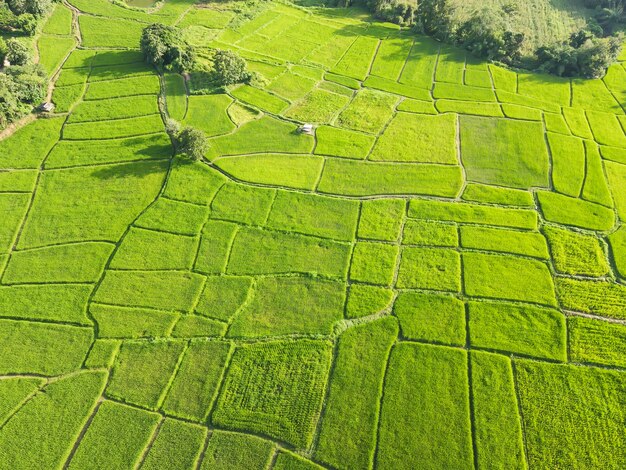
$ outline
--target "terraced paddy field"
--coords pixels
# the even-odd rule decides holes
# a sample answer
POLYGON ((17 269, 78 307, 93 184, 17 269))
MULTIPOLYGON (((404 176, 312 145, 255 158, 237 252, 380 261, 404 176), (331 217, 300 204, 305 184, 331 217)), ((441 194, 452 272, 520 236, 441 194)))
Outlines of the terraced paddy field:
POLYGON ((556 469, 622 469, 626 461, 626 244, 626 113, 626 70, 616 63, 602 81, 573 81, 516 73, 472 60, 461 51, 374 21, 358 10, 307 8, 274 2, 248 20, 237 16, 228 2, 195 7, 192 0, 170 0, 152 13, 126 9, 103 0, 71 0, 57 9, 38 44, 54 78, 56 114, 27 125, 0 143, 0 469, 371 469, 556 469), (198 46, 237 50, 265 79, 265 85, 232 87, 227 93, 188 97, 182 76, 160 77, 143 63, 137 47, 142 27, 155 21, 182 26, 198 46), (167 114, 210 134, 211 147, 203 163, 175 157, 163 125, 167 114), (316 124, 315 137, 295 132, 303 121, 316 124))

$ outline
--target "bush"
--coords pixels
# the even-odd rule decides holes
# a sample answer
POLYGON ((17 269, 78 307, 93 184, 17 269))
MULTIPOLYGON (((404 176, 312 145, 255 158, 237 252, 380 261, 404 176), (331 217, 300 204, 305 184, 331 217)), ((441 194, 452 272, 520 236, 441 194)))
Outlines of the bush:
POLYGON ((10 9, 17 15, 29 14, 37 16, 42 16, 48 13, 51 9, 53 2, 52 0, 7 0, 10 9))
POLYGON ((502 19, 489 13, 488 8, 474 15, 474 16, 460 26, 456 32, 456 39, 457 43, 479 57, 511 63, 515 63, 521 56, 521 49, 524 39, 524 34, 506 31, 502 19))
POLYGON ((31 111, 34 105, 39 103, 45 98, 47 86, 45 74, 38 65, 30 65, 26 66, 13 66, 6 69, 5 73, 0 73, 0 129, 20 118, 31 111))
POLYGON ((20 66, 25 65, 30 62, 31 58, 31 53, 28 47, 16 39, 13 38, 8 40, 6 44, 7 48, 6 58, 12 65, 16 65, 20 66))
POLYGON ((252 76, 247 70, 247 65, 245 60, 233 52, 226 50, 217 50, 213 59, 214 73, 216 77, 216 81, 222 86, 231 85, 231 84, 248 82, 252 76))
POLYGON ((156 66, 157 68, 181 73, 192 68, 195 62, 195 50, 183 37, 182 31, 177 28, 160 24, 152 24, 144 29, 142 35, 140 43, 142 51, 148 63, 156 66))

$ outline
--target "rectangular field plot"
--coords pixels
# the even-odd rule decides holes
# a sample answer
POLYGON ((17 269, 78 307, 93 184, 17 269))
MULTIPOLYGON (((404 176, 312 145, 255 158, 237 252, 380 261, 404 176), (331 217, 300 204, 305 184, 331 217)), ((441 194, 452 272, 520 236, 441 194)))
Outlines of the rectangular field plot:
POLYGON ((376 56, 371 69, 371 74, 397 81, 404 67, 413 44, 411 35, 400 33, 383 40, 377 50, 376 56))
POLYGON ((37 374, 50 376, 59 375, 79 369, 87 354, 93 340, 93 331, 89 328, 22 321, 5 320, 0 321, 0 374, 4 375, 13 374, 37 374))
POLYGON ((469 302, 469 318, 470 344, 476 347, 562 361, 566 361, 566 332, 565 317, 557 310, 504 303, 482 302, 469 302))
POLYGON ((396 241, 400 235, 402 224, 406 209, 406 201, 399 199, 383 199, 379 200, 362 201, 357 234, 358 238, 365 239, 372 239, 386 241, 396 241))
POLYGON ((266 116, 244 124, 233 134, 212 139, 209 154, 212 157, 227 155, 239 155, 251 153, 271 152, 298 153, 308 153, 312 151, 314 144, 313 137, 297 132, 296 125, 266 116))
POLYGON ((396 259, 399 253, 399 247, 382 243, 368 242, 358 242, 355 246, 352 256, 350 270, 349 280, 385 286, 390 286, 393 280, 396 266, 396 259))
POLYGON ((280 154, 272 154, 268 153, 230 157, 219 159, 216 163, 220 168, 238 180, 255 183, 288 188, 313 190, 318 180, 324 161, 322 157, 306 155, 280 154))
POLYGON ((341 126, 346 128, 369 133, 378 133, 392 116, 394 108, 399 98, 389 94, 367 89, 358 92, 353 100, 349 105, 339 116, 337 123, 341 126))
POLYGON ((55 246, 32 250, 13 252, 10 262, 6 269, 3 279, 3 284, 11 284, 39 282, 97 282, 104 267, 115 245, 106 243, 81 243, 77 244, 55 246))
POLYGON ((461 117, 461 139, 462 157, 470 181, 524 189, 535 186, 544 187, 548 186, 549 159, 544 140, 542 127, 540 123, 473 117, 461 117))
POLYGON ((397 113, 391 122, 377 142, 370 158, 374 161, 414 162, 425 163, 458 164, 456 140, 457 140, 456 132, 457 118, 453 115, 438 115, 434 116, 402 113, 397 113))
POLYGON ((331 69, 332 73, 349 77, 359 80, 364 80, 369 73, 370 66, 375 54, 379 43, 378 39, 365 36, 359 36, 352 44, 346 53, 336 66, 331 69))
POLYGON ((297 100, 302 98, 315 86, 316 81, 313 79, 306 78, 288 71, 287 71, 274 80, 269 86, 268 89, 285 98, 288 100, 297 100))
POLYGON ((390 349, 397 336, 398 330, 396 322, 391 317, 352 328, 340 336, 336 364, 330 379, 330 389, 322 422, 319 440, 315 452, 316 458, 339 468, 370 468, 373 460, 373 449, 375 445, 378 414, 378 399, 382 393, 383 377, 390 349))
POLYGON ((494 186, 471 183, 466 185, 462 198, 463 200, 468 201, 515 206, 528 207, 534 207, 534 200, 530 192, 494 186))
POLYGON ((111 269, 156 270, 182 270, 191 269, 197 251, 198 239, 192 237, 136 228, 131 228, 119 246, 110 264, 111 269))
POLYGON ((226 111, 232 100, 229 96, 221 94, 201 96, 190 96, 188 99, 188 107, 183 124, 188 125, 201 130, 209 136, 213 136, 227 133, 236 127, 229 118, 226 111))
POLYGON ((399 83, 393 80, 372 75, 367 78, 363 83, 365 87, 386 92, 408 98, 430 102, 431 100, 431 96, 430 92, 424 89, 402 83, 399 83))
POLYGON ((227 321, 243 306, 248 296, 252 283, 252 279, 248 277, 224 276, 212 276, 207 278, 204 290, 196 306, 195 313, 220 320, 227 321))
POLYGON ((139 43, 142 31, 145 25, 134 21, 121 20, 113 20, 109 18, 82 15, 78 18, 84 47, 136 48, 139 43))
POLYGON ((200 293, 204 278, 197 274, 173 271, 108 271, 94 297, 94 301, 116 305, 153 308, 166 310, 189 311, 200 293))
POLYGON ((462 226, 460 230, 461 247, 466 248, 509 253, 522 255, 544 259, 549 259, 548 247, 544 238, 540 233, 534 232, 525 232, 495 228, 472 226, 462 226))
POLYGON ((92 368, 110 368, 119 350, 121 341, 110 339, 97 339, 93 344, 84 363, 84 367, 89 369, 92 368))
POLYGON ((232 95, 236 98, 260 109, 275 114, 279 114, 286 109, 290 105, 287 101, 263 90, 246 85, 243 85, 232 92, 232 95))
POLYGON ((574 198, 546 191, 539 191, 537 194, 540 207, 543 214, 546 220, 560 224, 600 231, 610 230, 614 226, 615 220, 615 213, 610 209, 600 205, 574 198))
POLYGON ((112 374, 106 389, 107 396, 120 399, 126 403, 134 404, 154 410, 160 405, 167 386, 176 369, 179 358, 185 347, 184 342, 163 341, 153 342, 143 341, 141 342, 126 342, 122 345, 112 370, 112 374))
POLYGON ((259 226, 264 224, 269 215, 269 213, 276 196, 276 190, 243 185, 242 184, 226 183, 217 194, 211 204, 211 218, 246 224, 259 226))
POLYGON ((279 191, 277 195, 267 222, 267 227, 278 230, 294 232, 345 241, 352 241, 355 233, 359 211, 359 202, 335 198, 293 192, 279 191))
POLYGON ((499 355, 482 352, 472 351, 470 357, 472 374, 471 387, 473 397, 475 428, 474 426, 476 451, 479 468, 497 468, 520 469, 526 468, 524 446, 522 431, 518 408, 511 362, 508 358, 499 355))
POLYGON ((315 88, 301 100, 297 102, 286 111, 285 116, 302 122, 323 123, 328 123, 332 122, 334 118, 345 106, 351 100, 347 97, 318 88, 315 88))
POLYGON ((381 414, 378 451, 376 457, 376 463, 378 468, 440 468, 473 469, 473 461, 467 369, 467 353, 461 350, 438 346, 405 343, 401 343, 392 350, 387 372, 381 414), (441 426, 442 421, 448 425, 441 426))
POLYGON ((555 269, 558 272, 574 275, 584 275, 598 277, 605 275, 610 271, 601 243, 596 237, 552 226, 547 226, 543 229, 549 242, 555 269))
POLYGON ((92 286, 84 285, 58 284, 30 284, 32 285, 8 286, 0 286, 0 317, 31 319, 42 321, 54 321, 84 325, 90 325, 91 323, 86 314, 86 308, 92 286))
POLYGON ((208 167, 208 166, 199 162, 193 162, 185 158, 180 157, 173 160, 168 180, 162 195, 166 197, 180 201, 200 205, 206 205, 210 203, 221 186, 228 180, 216 170, 208 167))
POLYGON ((46 386, 42 393, 37 394, 20 409, 0 430, 0 453, 4 463, 8 463, 11 469, 27 470, 35 468, 61 468, 68 457, 77 438, 100 397, 106 381, 106 373, 83 371, 60 379, 46 386))
POLYGON ((612 323, 600 320, 573 316, 568 319, 570 355, 572 362, 597 364, 607 366, 626 367, 626 326, 622 324, 612 323))
MULTIPOLYGON (((609 189, 605 175, 603 165, 598 146, 589 141, 585 141, 586 155, 586 176, 584 186, 582 192, 582 198, 588 201, 600 204, 610 208, 614 207, 613 198, 609 189)), ((616 167, 611 163, 607 163, 607 177, 615 176, 612 171, 616 167)), ((619 209, 619 203, 623 201, 617 195, 621 193, 616 191, 616 200, 619 209)), ((620 187, 619 182, 613 179, 612 186, 620 187)), ((621 213, 626 215, 626 210, 621 213)), ((622 173, 626 176, 626 171, 622 173)))
POLYGON ((217 395, 218 389, 231 348, 230 343, 213 341, 193 340, 185 352, 181 362, 162 407, 166 413, 183 418, 201 422, 205 420, 217 395))
POLYGON ((457 225, 453 223, 425 220, 411 220, 406 220, 403 233, 402 244, 407 245, 417 245, 455 248, 459 246, 459 237, 457 225))
POLYGON ((626 320, 626 287, 620 284, 609 282, 579 280, 575 279, 557 278, 557 286, 561 307, 565 309, 618 319, 626 320))
POLYGON ((200 456, 207 432, 205 428, 191 424, 170 419, 165 419, 156 437, 148 451, 141 467, 145 469, 188 468, 194 468, 200 456))
POLYGON ((90 312, 97 323, 99 336, 105 338, 121 338, 130 339, 167 337, 174 326, 180 315, 176 313, 147 309, 128 307, 124 307, 91 303, 89 307, 90 312))
POLYGON ((465 291, 469 296, 524 301, 552 306, 556 305, 554 286, 550 272, 546 264, 539 261, 509 256, 479 253, 463 253, 463 264, 465 291))
POLYGON ((548 140, 552 156, 552 179, 555 190, 563 194, 573 197, 577 197, 580 195, 585 177, 586 158, 585 151, 584 142, 579 138, 552 133, 547 133, 548 140))
POLYGON ((120 98, 128 96, 145 95, 157 95, 160 91, 160 87, 159 78, 155 75, 149 75, 138 77, 124 78, 117 80, 103 81, 90 84, 84 98, 86 100, 99 100, 116 98, 120 98))
POLYGON ((455 197, 460 190, 462 183, 461 169, 457 166, 432 164, 418 164, 374 163, 337 159, 328 159, 317 190, 324 193, 353 196, 386 195, 428 195, 446 197, 455 197))
POLYGON ((202 465, 199 470, 226 470, 239 468, 249 470, 263 470, 267 468, 275 451, 275 446, 272 442, 253 435, 216 430, 212 433, 205 451, 202 465))
POLYGON ((580 466, 587 468, 619 468, 626 457, 626 436, 623 432, 626 406, 626 376, 622 372, 570 365, 551 364, 531 361, 516 361, 515 368, 528 453, 528 463, 530 468, 538 465, 553 468, 569 468, 580 466))
POLYGON ((407 247, 402 250, 401 261, 398 275, 397 288, 415 288, 435 290, 457 292, 461 290, 461 257, 456 250, 441 248, 421 248, 407 247))
POLYGON ((535 211, 523 209, 512 209, 474 204, 466 203, 456 203, 415 199, 410 202, 409 211, 409 217, 465 223, 493 225, 526 229, 537 229, 537 215, 535 211))
POLYGON ((154 199, 162 186, 167 166, 161 162, 137 162, 103 167, 82 168, 54 171, 48 171, 43 174, 19 243, 20 249, 78 241, 101 240, 117 241, 131 223, 154 199), (52 222, 55 230, 50 230, 52 222), (69 205, 68 198, 73 202, 69 205))
POLYGON ((128 161, 164 159, 171 158, 173 151, 171 141, 165 133, 160 133, 147 136, 134 137, 123 139, 118 139, 91 141, 60 141, 49 154, 45 164, 45 169, 50 169, 106 163, 115 163, 128 161))
POLYGON ((199 233, 208 213, 208 208, 160 197, 154 204, 135 221, 135 225, 139 227, 184 235, 195 235, 199 233))
POLYGON ((64 127, 63 138, 69 140, 111 139, 137 136, 156 133, 164 131, 164 125, 160 114, 153 114, 153 115, 114 120, 102 121, 95 123, 90 122, 69 124, 64 127))
POLYGON ((143 450, 148 443, 161 417, 157 414, 109 401, 104 401, 100 406, 78 447, 69 465, 70 469, 92 468, 97 467, 105 461, 110 468, 130 468, 138 463, 143 450), (115 446, 110 446, 111 436, 115 436, 115 446))
POLYGON ((289 443, 297 448, 304 449, 311 443, 317 416, 320 411, 331 360, 331 343, 323 341, 298 340, 289 342, 272 342, 244 345, 236 349, 212 418, 213 424, 225 428, 260 433, 289 443), (279 391, 269 395, 268 391, 274 389, 279 385, 279 391))
POLYGON ((350 244, 331 241, 326 241, 315 237, 249 228, 244 228, 239 231, 232 248, 227 270, 229 274, 247 275, 254 274, 316 273, 323 276, 341 279, 345 278, 350 252, 350 244), (254 252, 249 251, 251 246, 255 247, 254 252))
POLYGON ((406 292, 399 295, 393 307, 393 312, 399 320, 402 338, 452 345, 463 346, 466 342, 466 315, 464 303, 451 295, 428 294, 422 293, 406 292))
POLYGON ((256 281, 249 301, 235 318, 228 333, 228 337, 257 337, 296 334, 327 335, 331 333, 333 324, 342 319, 345 296, 345 284, 336 282, 296 277, 286 277, 278 278, 266 277, 256 281), (293 299, 299 299, 296 303, 293 299))
POLYGON ((365 159, 373 146, 375 141, 375 137, 370 135, 333 127, 325 126, 320 126, 316 131, 317 144, 314 153, 320 155, 329 155, 333 156, 357 159, 365 159))
POLYGON ((617 273, 622 279, 626 278, 626 228, 622 227, 615 232, 611 234, 608 238, 610 249, 617 272, 617 273))
POLYGON ((623 148, 626 147, 626 137, 618 119, 615 115, 602 112, 592 111, 587 111, 586 114, 595 140, 600 144, 623 148))
POLYGON ((440 47, 439 43, 426 36, 418 36, 414 38, 414 43, 403 70, 399 81, 402 83, 408 83, 429 90, 434 79, 434 74, 440 47))
POLYGON ((77 85, 62 86, 55 86, 52 96, 52 101, 55 106, 55 111, 60 113, 67 112, 81 99, 85 90, 85 84, 75 84, 77 85))
POLYGON ((29 194, 23 194, 17 195, 15 194, 0 194, 0 208, 3 218, 3 224, 0 224, 0 252, 7 253, 12 247, 23 219, 27 212, 28 208, 29 194))
POLYGON ((209 220, 205 226, 199 247, 194 269, 200 272, 210 274, 220 274, 225 271, 231 248, 233 241, 238 230, 238 225, 228 222, 209 220))
POLYGON ((141 95, 121 98, 106 99, 89 102, 84 102, 77 106, 70 116, 68 123, 99 121, 115 119, 124 119, 159 114, 157 95, 141 95))

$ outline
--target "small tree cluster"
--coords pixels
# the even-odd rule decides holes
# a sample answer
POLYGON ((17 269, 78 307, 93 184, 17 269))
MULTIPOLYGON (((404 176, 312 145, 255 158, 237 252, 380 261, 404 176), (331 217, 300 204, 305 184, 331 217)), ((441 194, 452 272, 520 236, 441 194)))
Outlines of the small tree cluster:
POLYGON ((183 37, 182 32, 177 28, 160 24, 152 24, 144 29, 141 37, 140 44, 142 50, 146 61, 160 69, 182 73, 192 68, 195 62, 195 50, 183 37))
POLYGON ((50 11, 53 3, 58 0, 0 0, 0 30, 11 32, 21 32, 32 35, 36 32, 39 19, 50 11))
POLYGON ((213 58, 213 72, 217 83, 222 86, 231 85, 237 83, 243 83, 247 82, 251 79, 252 75, 247 69, 247 64, 245 60, 232 51, 224 50, 217 50, 213 58))
POLYGON ((595 37, 587 31, 581 31, 572 35, 568 41, 545 47, 539 48, 537 52, 537 68, 542 71, 560 76, 579 76, 587 78, 599 78, 603 76, 610 65, 616 61, 621 49, 622 36, 602 38, 595 37))
POLYGON ((190 126, 181 127, 179 123, 171 119, 166 124, 166 131, 171 137, 175 147, 177 154, 183 154, 195 161, 201 160, 206 154, 209 148, 209 141, 207 135, 203 132, 190 126))
POLYGON ((47 82, 45 74, 38 65, 28 65, 26 66, 13 66, 8 68, 2 73, 0 73, 0 128, 6 127, 8 124, 20 118, 31 111, 35 105, 39 104, 45 98, 47 86, 47 82))

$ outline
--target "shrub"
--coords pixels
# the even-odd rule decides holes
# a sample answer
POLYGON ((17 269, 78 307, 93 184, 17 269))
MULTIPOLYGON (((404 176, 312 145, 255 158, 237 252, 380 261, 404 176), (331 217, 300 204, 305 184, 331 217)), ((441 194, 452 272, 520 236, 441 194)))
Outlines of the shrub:
POLYGON ((49 12, 53 4, 53 0, 7 0, 10 9, 17 15, 28 14, 38 16, 42 16, 49 12))
POLYGON ((251 78, 251 74, 247 70, 247 65, 245 60, 232 51, 224 50, 217 50, 213 59, 214 71, 218 83, 223 86, 239 83, 248 82, 251 78))
POLYGON ((457 43, 477 56, 493 60, 503 61, 509 63, 513 63, 520 59, 521 53, 520 51, 524 40, 524 34, 506 30, 501 18, 489 13, 489 9, 484 9, 462 24, 456 32, 456 39, 457 43))
POLYGON ((148 63, 154 65, 158 68, 181 73, 192 68, 195 61, 195 50, 183 37, 182 31, 177 28, 160 24, 152 24, 144 29, 141 37, 140 44, 143 53, 148 63))
POLYGON ((166 131, 172 139, 178 154, 185 154, 193 160, 198 161, 202 159, 206 154, 209 148, 209 143, 207 135, 203 132, 190 126, 182 128, 179 122, 169 118, 166 123, 166 131))

